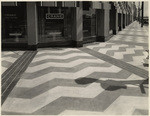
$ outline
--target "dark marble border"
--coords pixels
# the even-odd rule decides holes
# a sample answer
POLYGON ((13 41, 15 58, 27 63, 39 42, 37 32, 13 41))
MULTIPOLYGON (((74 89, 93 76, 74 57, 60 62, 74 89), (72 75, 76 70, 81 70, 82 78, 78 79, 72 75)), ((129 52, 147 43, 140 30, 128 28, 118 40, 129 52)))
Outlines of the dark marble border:
POLYGON ((147 79, 149 76, 148 75, 148 71, 145 70, 132 65, 117 59, 113 58, 109 56, 98 52, 90 49, 88 48, 80 48, 80 50, 91 55, 96 57, 107 62, 119 67, 130 72, 135 74, 139 76, 147 79))
POLYGON ((2 92, 1 97, 1 104, 3 104, 6 99, 17 83, 21 77, 21 76, 24 72, 33 59, 37 52, 38 51, 26 51, 23 55, 14 62, 2 75, 2 82, 1 89, 2 87, 1 94, 2 92))

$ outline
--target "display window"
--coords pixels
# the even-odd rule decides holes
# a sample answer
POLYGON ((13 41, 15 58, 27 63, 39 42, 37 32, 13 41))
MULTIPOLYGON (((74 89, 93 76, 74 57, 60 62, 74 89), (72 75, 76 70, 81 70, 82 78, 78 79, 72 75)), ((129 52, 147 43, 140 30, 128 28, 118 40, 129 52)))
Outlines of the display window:
POLYGON ((17 43, 21 42, 22 43, 26 43, 27 41, 27 25, 26 8, 26 4, 24 3, 18 3, 17 6, 2 6, 2 42, 7 43, 7 42, 9 43, 13 42, 17 43))
POLYGON ((42 43, 54 41, 66 41, 71 39, 72 21, 71 8, 54 7, 39 7, 38 10, 39 10, 38 13, 39 31, 39 42, 42 43))
POLYGON ((94 9, 88 8, 90 9, 84 10, 83 11, 83 37, 84 39, 94 37, 96 36, 96 10, 94 9))

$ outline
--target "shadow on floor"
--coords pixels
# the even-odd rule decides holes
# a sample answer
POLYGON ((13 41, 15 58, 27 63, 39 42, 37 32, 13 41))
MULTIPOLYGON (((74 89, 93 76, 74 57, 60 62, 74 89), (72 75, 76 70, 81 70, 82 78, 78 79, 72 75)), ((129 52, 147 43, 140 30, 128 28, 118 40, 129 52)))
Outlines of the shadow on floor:
POLYGON ((143 63, 144 68, 145 67, 149 67, 149 64, 145 63, 143 63))
POLYGON ((127 89, 126 83, 127 84, 129 84, 139 86, 141 88, 141 92, 144 93, 145 93, 144 87, 143 84, 148 84, 148 79, 144 80, 137 80, 123 81, 109 80, 100 80, 92 78, 82 77, 84 78, 79 78, 74 81, 78 84, 83 84, 81 85, 87 84, 94 83, 92 82, 100 83, 101 87, 106 90, 110 91, 114 91, 120 89, 127 89))

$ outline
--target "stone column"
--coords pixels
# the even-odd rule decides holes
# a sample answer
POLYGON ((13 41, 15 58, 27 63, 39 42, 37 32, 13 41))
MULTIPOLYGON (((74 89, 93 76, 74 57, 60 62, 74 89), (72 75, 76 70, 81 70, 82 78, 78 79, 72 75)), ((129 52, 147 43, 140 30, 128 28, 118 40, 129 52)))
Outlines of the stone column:
POLYGON ((106 41, 109 37, 109 16, 110 4, 106 2, 105 1, 102 5, 102 9, 98 9, 97 12, 97 41, 101 41, 102 42, 106 41))
POLYGON ((129 24, 129 14, 127 14, 127 27, 129 24))
POLYGON ((128 14, 128 26, 130 24, 129 21, 130 14, 128 14))
POLYGON ((142 2, 142 9, 141 13, 142 11, 141 18, 141 27, 143 27, 144 23, 144 18, 143 20, 144 14, 144 2, 142 2))
POLYGON ((128 26, 128 13, 124 14, 126 15, 126 26, 128 26))
POLYGON ((79 6, 74 8, 72 8, 73 21, 72 30, 72 37, 73 43, 75 47, 82 47, 83 45, 83 13, 82 4, 83 3, 79 2, 79 6))
POLYGON ((118 13, 118 19, 119 31, 121 31, 123 27, 123 13, 118 13))
POLYGON ((28 48, 31 50, 36 50, 37 49, 38 39, 38 24, 37 11, 37 7, 35 2, 27 2, 27 27, 28 41, 28 48))
POLYGON ((117 9, 112 9, 112 25, 113 33, 115 36, 118 32, 118 14, 117 9))
POLYGON ((129 24, 131 24, 131 13, 129 16, 129 24))
POLYGON ((127 27, 126 26, 126 15, 127 14, 123 13, 123 28, 127 27))
POLYGON ((130 16, 130 23, 134 22, 132 20, 132 13, 130 16))

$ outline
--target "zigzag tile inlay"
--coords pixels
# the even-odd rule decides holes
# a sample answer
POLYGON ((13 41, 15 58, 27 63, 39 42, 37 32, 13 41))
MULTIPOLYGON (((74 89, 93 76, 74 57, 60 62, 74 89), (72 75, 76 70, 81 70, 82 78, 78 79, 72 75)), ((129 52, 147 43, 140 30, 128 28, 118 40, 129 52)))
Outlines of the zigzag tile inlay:
MULTIPOLYGON (((106 52, 107 55, 114 56, 114 53, 117 52, 118 52, 118 50, 110 50, 106 52)), ((122 52, 125 52, 126 51, 126 47, 119 47, 119 51, 122 52)))
POLYGON ((36 57, 36 58, 39 57, 46 55, 51 55, 62 56, 74 53, 84 53, 82 51, 72 50, 70 51, 68 51, 60 53, 48 53, 46 52, 37 54, 36 57))
MULTIPOLYGON (((119 91, 109 92, 105 91, 100 94, 95 98, 93 100, 91 99, 81 98, 83 99, 79 98, 80 99, 76 98, 70 98, 70 100, 65 98, 62 99, 60 98, 57 100, 51 103, 47 106, 46 106, 41 109, 35 113, 33 114, 56 114, 54 113, 58 114, 63 111, 67 109, 69 109, 73 108, 73 110, 79 110, 96 111, 102 111, 106 109, 110 104, 111 106, 111 102, 112 104, 114 100, 118 98, 121 94, 125 92, 125 90, 124 89, 121 93, 120 89, 119 91), (109 95, 111 99, 110 101, 109 99, 109 103, 107 99, 108 99, 109 95), (44 108, 45 109, 45 108, 48 110, 41 110, 44 108), (114 96, 113 94, 114 92, 114 96), (55 107, 55 111, 54 109, 55 107), (93 102, 94 101, 96 102, 93 102), (66 105, 63 105, 64 104, 66 105)), ((3 110, 3 111, 8 112, 15 112, 19 113, 20 112, 21 114, 20 110, 14 110, 13 108, 13 111, 8 110, 8 109, 8 107, 6 107, 7 110, 3 110)), ((22 113, 30 113, 25 111, 28 109, 25 107, 21 107, 19 108, 18 106, 19 109, 22 108, 22 113)), ((135 88, 130 90, 130 92, 126 95, 131 95, 130 93, 131 91, 133 95, 134 95, 134 92, 132 92, 136 90, 140 90, 135 88)), ((18 102, 19 107, 20 106, 21 106, 22 99, 17 99, 20 101, 18 101, 15 99, 13 99, 17 101, 14 102, 18 102)), ((138 96, 139 92, 137 91, 135 92, 138 96)), ((87 92, 92 94, 93 93, 88 90, 89 91, 87 92)), ((29 103, 28 100, 26 102, 22 103, 25 104, 27 102, 29 103)), ((97 88, 98 87, 93 86, 93 88, 97 88)), ((53 93, 53 96, 55 96, 55 93, 53 93)), ((13 102, 9 99, 12 104, 13 102)), ((44 99, 44 103, 46 102, 44 99)), ((31 101, 30 100, 31 105, 33 102, 31 104, 31 101)), ((40 104, 39 101, 38 104, 40 104)), ((80 94, 79 91, 78 93, 80 94)), ((10 105, 9 102, 8 104, 10 105)), ((129 87, 128 89, 130 89, 129 87)), ((66 92, 68 92, 67 90, 66 92)), ((59 93, 58 91, 57 93, 59 93)), ((12 109, 11 107, 10 109, 12 109)), ((99 89, 98 90, 99 92, 99 89)))
POLYGON ((60 59, 45 59, 37 62, 31 63, 29 67, 32 67, 46 63, 52 62, 61 63, 67 63, 77 60, 82 59, 80 60, 85 59, 92 59, 90 60, 94 59, 98 59, 92 56, 74 56, 76 57, 72 57, 67 59, 58 60, 60 59))
POLYGON ((107 51, 112 50, 119 50, 116 52, 120 52, 119 49, 119 47, 123 47, 121 46, 126 47, 126 52, 129 52, 129 54, 131 50, 131 53, 135 53, 134 52, 134 50, 143 50, 143 47, 139 46, 135 46, 135 48, 127 48, 130 46, 126 45, 122 44, 123 45, 112 45, 111 48, 105 49, 106 48, 102 48, 98 51, 105 54, 106 54, 107 51), (132 52, 132 51, 133 51, 133 52, 132 52))
POLYGON ((103 48, 104 47, 108 48, 115 43, 97 43, 93 45, 83 45, 90 48, 94 48, 99 47, 97 48, 102 47, 103 48))
POLYGON ((118 50, 120 46, 121 47, 128 47, 128 45, 113 45, 109 48, 100 48, 98 51, 102 53, 105 53, 109 50, 118 50))
POLYGON ((53 55, 49 55, 51 56, 47 55, 40 57, 36 58, 36 56, 33 61, 34 62, 35 62, 46 59, 60 59, 58 60, 66 59, 77 56, 91 56, 85 53, 71 53, 73 54, 69 54, 62 56, 61 57, 56 55, 57 56, 53 55))
POLYGON ((94 67, 88 67, 81 70, 79 68, 79 71, 73 73, 71 72, 54 72, 54 71, 50 73, 48 72, 47 74, 43 74, 39 76, 39 73, 37 78, 36 74, 37 75, 36 73, 32 75, 29 75, 27 78, 25 75, 24 79, 21 79, 16 86, 27 87, 33 87, 38 85, 44 82, 49 81, 55 78, 70 79, 76 79, 80 77, 85 77, 90 74, 94 72, 106 72, 110 73, 108 72, 114 73, 112 72, 116 73, 120 71, 122 69, 112 66, 110 67, 98 67, 100 68, 94 67))
POLYGON ((12 52, 6 51, 2 51, 2 56, 1 60, 2 66, 1 64, 2 70, 2 75, 16 60, 25 52, 23 51, 12 52), (18 52, 18 53, 17 54, 17 52, 18 52))
POLYGON ((1 70, 1 74, 2 74, 9 68, 3 67, 2 67, 1 70))
POLYGON ((125 70, 122 70, 116 73, 106 72, 108 73, 102 72, 96 72, 92 73, 89 75, 87 76, 90 77, 98 79, 101 77, 110 78, 114 78, 123 79, 127 79, 131 74, 131 73, 125 70))
MULTIPOLYGON (((132 74, 124 70, 122 70, 117 73, 113 73, 107 72, 108 73, 102 72, 95 72, 88 75, 89 74, 85 75, 79 75, 78 77, 78 74, 75 78, 75 76, 71 76, 71 73, 70 75, 68 74, 64 74, 66 75, 62 74, 61 76, 57 74, 55 74, 57 75, 53 77, 50 75, 45 75, 41 77, 34 79, 31 80, 21 79, 20 80, 16 86, 17 87, 24 87, 29 88, 33 87, 32 88, 40 85, 41 84, 45 83, 57 78, 58 79, 67 79, 71 80, 76 79, 82 77, 88 77, 97 79, 101 78, 100 79, 104 77, 107 79, 108 78, 117 78, 123 80, 121 79, 126 79, 132 74), (52 78, 49 78, 50 77, 52 78), (67 78, 68 77, 70 78, 67 78)), ((136 79, 137 76, 133 76, 135 77, 130 80, 136 79)))
POLYGON ((34 113, 32 114, 46 114, 57 115, 61 113, 62 112, 67 109, 71 110, 75 110, 90 111, 97 111, 101 112, 103 111, 115 101, 121 94, 130 95, 130 93, 132 93, 131 96, 135 94, 133 91, 136 91, 136 95, 141 96, 139 95, 143 96, 137 88, 128 88, 128 92, 126 94, 126 90, 122 89, 117 91, 109 92, 111 91, 104 91, 93 99, 83 98, 75 98, 65 97, 65 98, 63 97, 56 100, 42 108, 34 113))
POLYGON ((53 63, 53 62, 46 63, 32 67, 27 67, 29 68, 25 71, 28 73, 32 73, 37 71, 42 70, 49 67, 57 67, 60 66, 58 67, 69 68, 74 67, 84 63, 90 64, 94 63, 92 64, 98 64, 96 65, 104 63, 105 61, 98 59, 93 60, 95 59, 91 60, 92 59, 79 59, 68 63, 55 63, 57 62, 53 63))
POLYGON ((148 115, 149 114, 149 110, 147 109, 142 109, 144 108, 140 109, 135 109, 132 115, 148 115))
POLYGON ((123 62, 125 61, 118 60, 107 55, 103 54, 99 52, 94 51, 87 48, 81 48, 79 49, 94 56, 101 59, 106 61, 110 63, 126 70, 130 72, 131 70, 131 72, 144 78, 148 78, 148 71, 147 71, 135 66, 128 63, 123 62))
MULTIPOLYGON (((139 54, 139 51, 136 50, 133 50, 133 49, 128 49, 128 50, 126 50, 125 52, 116 52, 116 53, 115 52, 113 57, 118 59, 122 59, 123 61, 127 61, 130 62, 130 61, 134 61, 133 57, 137 57, 138 56, 138 57, 141 57, 142 56, 142 59, 140 58, 142 61, 144 58, 146 58, 146 55, 143 54, 147 53, 143 51, 143 52, 140 52, 142 55, 139 54), (137 51, 137 52, 134 51, 137 51), (131 59, 129 60, 129 59, 131 59), (137 52, 138 52, 138 53, 137 52)), ((138 65, 138 64, 137 64, 138 65)))
POLYGON ((139 46, 143 46, 143 48, 148 48, 148 46, 147 42, 145 43, 139 43, 135 42, 137 43, 133 42, 129 42, 117 40, 118 41, 114 40, 109 41, 112 43, 120 44, 125 43, 123 44, 134 45, 132 44, 139 46))
POLYGON ((10 98, 8 97, 6 102, 4 103, 2 107, 3 111, 14 112, 26 113, 30 113, 34 112, 39 109, 53 101, 63 96, 73 97, 88 98, 93 98, 97 96, 97 95, 103 91, 103 90, 99 85, 99 83, 94 83, 85 88, 75 87, 66 87, 58 86, 40 95, 35 97, 30 100, 30 99, 13 98, 10 98), (11 105, 7 105, 11 103, 11 105), (52 97, 49 97, 50 96, 52 97))
MULTIPOLYGON (((124 62, 139 62, 142 57, 147 54, 144 51, 146 47, 146 38, 137 37, 137 39, 132 36, 121 36, 117 35, 113 37, 116 42, 121 40, 122 43, 111 43, 111 38, 108 42, 102 43, 97 42, 91 45, 89 44, 84 46, 90 47, 92 53, 88 53, 88 55, 86 51, 73 48, 48 48, 40 49, 36 57, 37 61, 31 63, 28 69, 22 76, 21 80, 17 84, 7 99, 2 106, 2 114, 5 115, 24 115, 22 114, 29 115, 53 115, 64 114, 73 112, 76 114, 80 112, 86 115, 88 113, 100 115, 121 114, 127 114, 132 115, 135 109, 139 109, 143 108, 148 111, 148 105, 146 104, 148 99, 148 84, 147 79, 143 79, 148 77, 148 72, 136 66, 130 65, 124 62), (123 61, 108 57, 108 55, 116 56, 116 53, 120 53, 123 61), (98 51, 105 49, 109 49, 111 50, 107 50, 106 55, 102 55, 100 56, 98 52, 95 52, 98 54, 92 54, 93 52, 98 51), (80 82, 81 79, 87 79, 84 81, 88 83, 80 82), (135 40, 135 44, 131 44, 134 42, 135 40), (116 49, 112 50, 110 48, 116 49)), ((122 33, 127 34, 135 34, 142 35, 143 32, 139 33, 133 32, 129 29, 132 29, 142 31, 139 25, 137 29, 137 24, 133 23, 134 25, 131 24, 128 31, 122 33)))
POLYGON ((7 68, 13 63, 8 61, 3 60, 1 63, 2 67, 5 67, 7 68))
POLYGON ((46 68, 42 70, 35 72, 31 73, 27 73, 25 72, 22 76, 22 77, 30 79, 37 78, 44 75, 51 73, 63 73, 61 74, 66 73, 72 73, 72 75, 74 75, 78 73, 80 74, 80 73, 95 72, 93 71, 103 72, 101 71, 106 72, 116 72, 121 70, 121 69, 115 66, 107 67, 108 66, 104 67, 101 67, 100 64, 92 64, 94 63, 90 64, 91 63, 87 64, 89 63, 83 63, 81 64, 71 68, 61 67, 52 67, 46 68))
POLYGON ((133 34, 135 35, 132 34, 128 34, 124 33, 126 34, 120 33, 120 35, 128 36, 132 36, 136 37, 134 36, 141 37, 148 37, 148 35, 142 35, 144 34, 140 35, 141 34, 137 35, 133 34))
POLYGON ((30 99, 35 97, 49 90, 58 86, 61 86, 72 87, 70 86, 75 87, 79 87, 83 88, 88 86, 90 84, 85 85, 81 85, 76 83, 74 80, 68 79, 61 79, 58 78, 54 79, 50 81, 46 81, 46 82, 41 84, 37 86, 32 88, 22 87, 17 87, 13 89, 13 92, 8 96, 12 98, 13 97, 19 98, 30 99), (24 94, 25 93, 27 94, 24 94))
POLYGON ((6 52, 4 52, 6 51, 2 52, 2 57, 6 55, 10 55, 15 53, 12 52, 8 52, 10 51, 6 52))
POLYGON ((80 51, 78 49, 68 48, 54 49, 49 48, 46 50, 42 49, 41 51, 39 48, 38 53, 37 55, 45 53, 56 53, 54 54, 59 53, 66 53, 64 52, 73 51, 71 50, 76 51, 80 51))
POLYGON ((6 57, 2 58, 2 62, 4 59, 5 61, 9 61, 13 62, 16 61, 16 58, 10 57, 6 57))
POLYGON ((129 62, 134 61, 133 58, 135 56, 143 56, 144 58, 142 59, 146 58, 146 54, 144 53, 147 53, 142 50, 134 50, 135 54, 125 54, 123 57, 125 58, 123 59, 125 62, 129 62))
POLYGON ((2 100, 2 104, 3 104, 9 94, 16 84, 20 78, 20 76, 25 70, 32 59, 36 53, 37 52, 26 52, 16 61, 15 62, 15 63, 8 68, 6 73, 2 74, 2 97, 1 95, 2 100))
POLYGON ((90 46, 90 45, 86 47, 89 48, 93 49, 97 51, 101 49, 102 48, 103 50, 104 47, 110 49, 109 48, 113 45, 114 45, 114 43, 112 44, 106 44, 108 43, 102 44, 103 46, 102 47, 100 46, 101 44, 96 45, 94 46, 90 46), (104 46, 104 45, 105 45, 106 46, 104 46))
POLYGON ((6 55, 3 55, 2 58, 12 57, 13 58, 18 58, 18 55, 14 54, 10 54, 6 55))
POLYGON ((73 115, 71 114, 76 115, 105 115, 105 113, 104 112, 100 112, 96 111, 98 112, 93 111, 89 111, 77 110, 66 110, 62 112, 58 115, 73 115))
POLYGON ((121 96, 112 104, 111 105, 111 106, 107 108, 105 112, 107 112, 107 114, 120 115, 131 115, 133 112, 135 108, 139 108, 146 109, 148 108, 148 101, 147 97, 137 97, 125 96, 121 96))
MULTIPOLYGON (((120 103, 122 104, 117 103, 117 109, 116 106, 112 106, 113 108, 114 109, 109 109, 103 112, 96 112, 88 111, 84 111, 78 110, 80 111, 76 110, 66 110, 59 115, 72 115, 70 114, 79 115, 111 115, 109 114, 114 115, 132 115, 134 107, 139 108, 140 106, 140 104, 139 103, 133 104, 132 104, 133 102, 136 103, 133 101, 132 100, 129 105, 128 102, 130 101, 127 101, 127 103, 120 103), (125 109, 122 109, 125 108, 120 105, 125 105, 123 104, 127 105, 125 106, 129 108, 125 109), (118 107, 120 106, 121 106, 122 107, 118 107)), ((133 100, 139 100, 137 101, 142 100, 144 100, 144 103, 146 103, 148 107, 148 104, 145 102, 148 102, 146 97, 145 99, 140 97, 141 98, 136 97, 132 97, 133 100)), ((119 96, 121 97, 116 100, 121 99, 120 101, 128 98, 129 97, 125 98, 127 97, 124 98, 124 96, 119 96)), ((143 109, 142 105, 141 108, 143 109)))
MULTIPOLYGON (((141 65, 143 65, 143 60, 146 59, 147 55, 148 55, 145 50, 145 47, 141 46, 133 45, 128 45, 124 47, 121 47, 121 49, 117 43, 116 45, 112 44, 113 45, 107 44, 111 47, 109 48, 107 48, 103 47, 105 48, 98 47, 100 48, 96 47, 95 49, 93 48, 90 49, 94 49, 92 50, 97 51, 101 53, 106 54, 112 57, 117 59, 121 59, 121 60, 129 63, 136 66, 140 67, 140 68, 148 70, 148 67, 147 69, 142 67, 145 67, 141 65), (118 48, 115 47, 118 46, 118 48)), ((122 44, 120 45, 124 45, 126 44, 122 44)), ((88 45, 87 48, 89 48, 88 45)))
MULTIPOLYGON (((9 97, 13 97, 29 99, 30 97, 30 99, 36 96, 57 86, 66 86, 70 87, 71 86, 76 87, 80 86, 78 87, 85 87, 89 85, 89 84, 84 85, 80 85, 74 82, 76 81, 69 79, 62 79, 56 78, 50 81, 46 81, 45 83, 41 83, 41 84, 35 87, 35 86, 30 89, 31 88, 25 87, 21 87, 15 86, 18 87, 14 89, 12 93, 12 94, 9 95, 9 97), (24 94, 25 93, 27 94, 24 94)), ((113 81, 118 81, 118 85, 119 83, 124 84, 128 87, 139 87, 139 83, 140 85, 143 81, 143 78, 140 77, 136 75, 132 74, 131 76, 125 78, 127 78, 127 79, 113 78, 113 81)), ((106 78, 105 76, 105 78, 101 76, 96 76, 98 77, 93 79, 97 79, 100 80, 99 82, 98 80, 98 84, 100 81, 103 81, 102 82, 107 80, 111 78, 106 78)), ((122 76, 121 74, 120 76, 122 76)), ((33 81, 32 83, 34 83, 33 81)), ((92 80, 92 77, 91 78, 92 80)))

